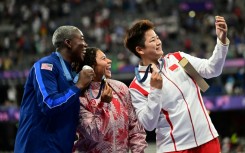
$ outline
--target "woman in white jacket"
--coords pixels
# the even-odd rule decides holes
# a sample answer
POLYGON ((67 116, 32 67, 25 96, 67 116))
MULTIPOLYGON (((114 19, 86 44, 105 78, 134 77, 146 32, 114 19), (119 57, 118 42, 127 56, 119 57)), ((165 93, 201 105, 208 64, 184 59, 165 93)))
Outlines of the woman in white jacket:
POLYGON ((127 31, 125 39, 125 46, 133 53, 141 59, 139 65, 135 70, 135 74, 136 76, 129 87, 132 99, 133 105, 135 107, 137 116, 139 120, 148 131, 156 130, 157 153, 169 152, 174 153, 220 153, 220 145, 218 139, 218 134, 210 118, 204 105, 200 90, 195 80, 187 74, 178 62, 183 56, 192 64, 195 69, 202 77, 207 78, 215 77, 221 74, 228 49, 229 41, 227 38, 227 26, 223 17, 217 16, 215 17, 216 23, 215 24, 217 37, 217 45, 216 45, 212 55, 209 59, 201 59, 187 54, 183 52, 177 52, 163 56, 162 46, 161 41, 155 32, 153 24, 148 20, 141 20, 137 22, 127 31))

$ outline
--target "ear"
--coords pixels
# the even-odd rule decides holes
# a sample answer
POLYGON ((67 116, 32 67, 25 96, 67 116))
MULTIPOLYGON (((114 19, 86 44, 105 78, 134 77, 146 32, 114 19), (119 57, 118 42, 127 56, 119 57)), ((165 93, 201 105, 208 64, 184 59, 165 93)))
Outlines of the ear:
POLYGON ((143 49, 141 48, 143 47, 138 46, 135 48, 136 52, 137 52, 141 55, 145 54, 144 53, 143 49))
POLYGON ((65 39, 64 42, 65 46, 68 46, 66 47, 71 48, 71 41, 69 39, 65 39))

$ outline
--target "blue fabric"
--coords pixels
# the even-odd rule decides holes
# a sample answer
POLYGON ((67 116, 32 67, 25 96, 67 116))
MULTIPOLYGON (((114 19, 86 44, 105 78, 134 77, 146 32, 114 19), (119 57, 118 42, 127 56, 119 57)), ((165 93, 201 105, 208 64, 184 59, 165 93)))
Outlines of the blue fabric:
MULTIPOLYGON (((35 63, 31 70, 28 78, 26 82, 20 110, 20 117, 19 126, 16 138, 14 153, 67 153, 71 152, 75 136, 76 127, 78 123, 79 107, 79 96, 81 92, 74 84, 72 80, 67 80, 59 59, 55 53, 50 54, 52 55, 43 58, 35 63), (43 63, 52 64, 52 70, 45 69, 41 69, 43 63)), ((71 68, 69 64, 65 62, 68 71, 71 73, 71 68)))

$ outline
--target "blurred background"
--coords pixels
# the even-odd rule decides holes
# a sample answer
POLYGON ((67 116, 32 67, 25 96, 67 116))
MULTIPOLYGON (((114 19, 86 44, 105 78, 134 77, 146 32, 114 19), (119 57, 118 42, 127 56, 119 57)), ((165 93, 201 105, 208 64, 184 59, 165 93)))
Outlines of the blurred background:
MULTIPOLYGON (((138 62, 137 57, 131 54, 123 45, 123 40, 125 31, 136 19, 148 19, 155 23, 157 32, 161 40, 165 54, 177 51, 183 51, 201 58, 210 58, 216 42, 216 37, 214 23, 214 16, 219 15, 224 16, 228 25, 228 37, 230 41, 229 51, 222 75, 207 81, 211 87, 204 94, 203 92, 205 104, 210 113, 211 118, 220 135, 222 153, 235 153, 244 152, 245 142, 245 78, 244 74, 245 68, 245 0, 125 0, 34 0, 30 1, 26 0, 0 0, 0 152, 12 152, 14 144, 16 132, 18 127, 19 111, 25 80, 34 61, 56 50, 52 47, 51 38, 54 31, 59 25, 74 25, 81 29, 89 46, 95 46, 101 48, 113 62, 112 65, 113 79, 118 79, 129 85, 134 76, 134 68, 138 62)), ((154 131, 152 132, 147 132, 147 141, 153 144, 154 151, 155 135, 154 131)))

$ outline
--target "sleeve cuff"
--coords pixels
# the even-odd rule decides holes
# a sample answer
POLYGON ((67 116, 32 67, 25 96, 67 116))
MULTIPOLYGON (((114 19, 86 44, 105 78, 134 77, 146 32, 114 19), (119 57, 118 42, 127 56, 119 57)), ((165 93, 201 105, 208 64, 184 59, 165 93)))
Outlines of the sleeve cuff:
POLYGON ((217 39, 217 43, 223 45, 224 46, 228 46, 230 43, 229 39, 226 37, 226 44, 222 43, 218 37, 217 39))
POLYGON ((157 94, 162 94, 162 89, 152 88, 152 92, 156 93, 157 94))
POLYGON ((81 91, 79 88, 74 85, 74 86, 71 87, 71 90, 76 93, 80 93, 81 91))

